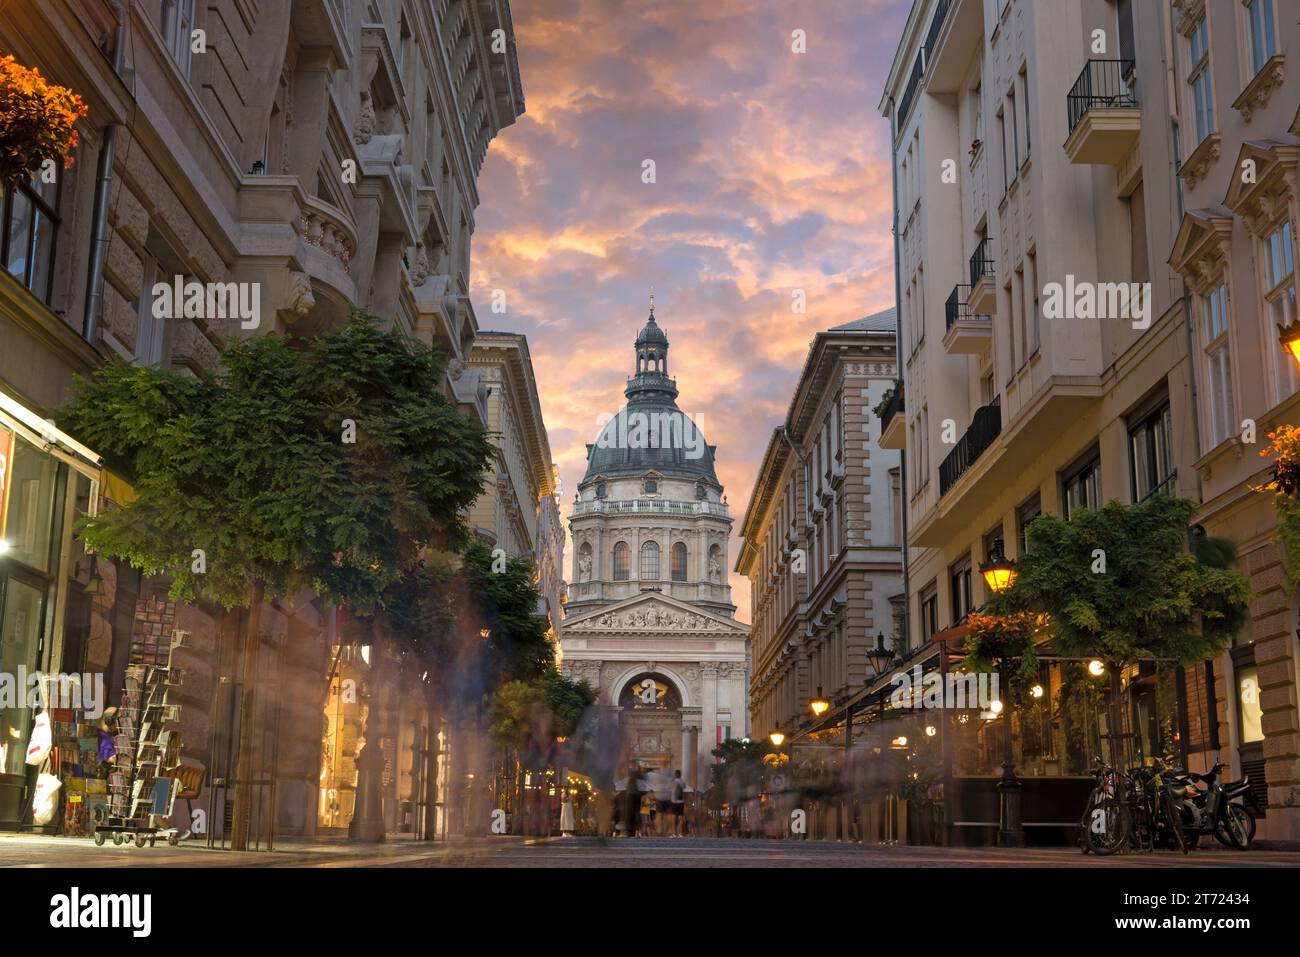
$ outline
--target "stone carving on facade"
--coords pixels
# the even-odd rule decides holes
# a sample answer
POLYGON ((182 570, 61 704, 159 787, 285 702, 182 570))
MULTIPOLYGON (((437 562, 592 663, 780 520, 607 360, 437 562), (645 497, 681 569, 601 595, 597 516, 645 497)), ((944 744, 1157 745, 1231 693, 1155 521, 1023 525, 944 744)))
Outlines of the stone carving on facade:
POLYGON ((430 266, 427 251, 423 242, 418 242, 410 272, 411 281, 413 286, 418 287, 423 286, 430 272, 430 266))
POLYGON ((1264 108, 1275 90, 1282 86, 1285 74, 1283 57, 1275 54, 1250 82, 1232 105, 1241 113, 1245 122, 1250 123, 1255 112, 1264 108))
POLYGON ((354 143, 359 145, 369 143, 374 133, 376 115, 370 91, 363 90, 360 95, 360 107, 354 133, 354 143))
POLYGON ((722 569, 721 564, 717 557, 710 555, 708 562, 708 576, 710 581, 716 584, 721 581, 722 569))
POLYGON ((607 630, 646 629, 674 629, 686 631, 716 631, 724 629, 720 623, 700 614, 673 609, 654 604, 644 608, 629 609, 619 612, 606 612, 596 617, 593 622, 596 627, 607 630))
POLYGON ((286 297, 285 310, 298 318, 307 316, 316 303, 313 295, 310 277, 306 273, 299 271, 291 271, 286 297))
POLYGON ((579 578, 579 582, 585 582, 590 580, 592 571, 592 560, 590 554, 582 554, 579 558, 578 566, 579 578))
POLYGON ((1185 180, 1189 189, 1194 187, 1199 183, 1218 160, 1221 153, 1221 138, 1219 134, 1214 133, 1209 135, 1201 145, 1197 147, 1179 170, 1177 174, 1185 180))
POLYGON ((466 364, 463 359, 453 358, 448 362, 448 376, 452 382, 459 381, 464 374, 466 369, 466 364))

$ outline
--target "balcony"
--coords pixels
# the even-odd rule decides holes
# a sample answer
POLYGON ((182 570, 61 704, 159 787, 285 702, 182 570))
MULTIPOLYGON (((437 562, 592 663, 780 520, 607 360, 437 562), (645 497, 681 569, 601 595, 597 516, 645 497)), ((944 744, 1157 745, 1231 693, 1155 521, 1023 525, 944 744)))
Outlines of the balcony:
POLYGON ((990 315, 972 313, 967 306, 971 290, 970 285, 960 284, 954 288, 945 305, 946 332, 943 340, 945 349, 950 354, 979 355, 989 348, 992 338, 992 324, 990 315))
POLYGON ((597 499, 576 502, 571 516, 575 517, 590 514, 665 514, 686 516, 701 515, 708 515, 725 518, 729 518, 729 509, 726 504, 703 501, 695 502, 682 502, 652 499, 633 499, 625 500, 597 499))
POLYGON ((905 429, 903 412, 905 411, 904 390, 901 383, 886 396, 881 405, 876 407, 881 423, 881 433, 878 447, 889 449, 902 449, 904 445, 905 429))
POLYGON ((966 302, 967 314, 990 316, 996 312, 996 276, 989 238, 984 237, 977 246, 969 261, 970 291, 966 302))
POLYGON ((970 426, 939 467, 940 496, 945 495, 991 445, 1001 432, 1000 396, 989 404, 976 410, 970 426))
POLYGON ((1069 134, 1064 146, 1072 164, 1120 165, 1137 141, 1141 127, 1141 114, 1136 95, 1134 64, 1133 60, 1089 60, 1067 96, 1069 134))

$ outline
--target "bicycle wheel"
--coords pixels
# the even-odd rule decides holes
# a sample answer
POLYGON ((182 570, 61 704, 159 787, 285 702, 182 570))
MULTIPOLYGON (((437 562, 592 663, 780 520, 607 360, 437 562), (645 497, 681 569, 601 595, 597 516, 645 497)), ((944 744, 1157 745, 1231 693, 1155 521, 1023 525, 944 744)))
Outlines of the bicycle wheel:
POLYGON ((1089 808, 1086 818, 1085 838, 1089 850, 1096 854, 1103 856, 1114 854, 1124 846, 1129 830, 1129 815, 1124 803, 1113 797, 1103 797, 1089 808))
POLYGON ((1244 851, 1249 849, 1256 833, 1257 823, 1253 812, 1244 805, 1232 803, 1226 807, 1224 819, 1217 824, 1215 835, 1216 839, 1225 846, 1244 851))

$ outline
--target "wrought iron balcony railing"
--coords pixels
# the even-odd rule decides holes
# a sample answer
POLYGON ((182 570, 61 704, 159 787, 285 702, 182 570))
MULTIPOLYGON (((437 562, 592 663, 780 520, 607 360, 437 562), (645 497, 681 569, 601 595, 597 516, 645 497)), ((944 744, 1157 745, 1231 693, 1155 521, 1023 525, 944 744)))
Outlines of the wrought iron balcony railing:
POLYGON ((971 320, 990 321, 990 315, 972 313, 968 310, 967 303, 972 286, 965 284, 957 284, 945 303, 946 329, 951 329, 956 322, 962 320, 971 320))
POLYGON ((901 384, 895 388, 880 412, 881 426, 882 435, 888 428, 894 416, 903 412, 905 408, 904 390, 901 384))
POLYGON ((940 496, 945 495, 956 482, 977 460, 999 435, 1002 427, 1000 412, 1000 397, 996 397, 991 403, 976 410, 970 426, 947 457, 942 462, 939 469, 940 496))
POLYGON ((986 236, 977 246, 969 261, 970 286, 975 286, 984 277, 994 277, 995 273, 991 249, 990 239, 986 236))
POLYGON ((1102 108, 1115 109, 1136 109, 1138 105, 1136 91, 1133 60, 1089 60, 1083 69, 1067 96, 1068 127, 1071 134, 1089 110, 1102 108))

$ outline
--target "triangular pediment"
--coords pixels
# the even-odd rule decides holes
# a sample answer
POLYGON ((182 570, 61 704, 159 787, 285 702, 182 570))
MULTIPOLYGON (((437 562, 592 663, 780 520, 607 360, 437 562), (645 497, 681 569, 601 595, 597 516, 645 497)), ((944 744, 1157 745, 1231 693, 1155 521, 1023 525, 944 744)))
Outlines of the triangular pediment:
POLYGON ((1192 210, 1185 213, 1168 262, 1178 272, 1186 278, 1195 291, 1200 292, 1214 277, 1225 256, 1224 248, 1232 232, 1232 213, 1218 206, 1212 209, 1192 210))
POLYGON ((602 633, 710 634, 728 636, 746 636, 749 628, 734 620, 660 593, 645 592, 565 620, 564 630, 566 635, 602 633))

